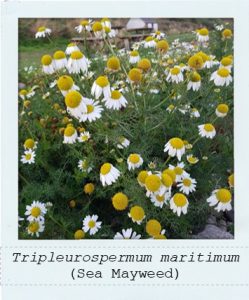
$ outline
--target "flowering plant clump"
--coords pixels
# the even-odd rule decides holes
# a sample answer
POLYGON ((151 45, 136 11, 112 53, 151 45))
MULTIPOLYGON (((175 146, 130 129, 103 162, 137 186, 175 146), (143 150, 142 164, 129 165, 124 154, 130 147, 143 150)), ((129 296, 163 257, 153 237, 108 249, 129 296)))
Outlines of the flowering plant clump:
MULTIPOLYGON (((191 40, 171 40, 169 35, 161 31, 153 32, 145 40, 132 44, 129 50, 116 47, 117 31, 112 28, 112 21, 106 17, 101 20, 83 20, 74 29, 85 36, 85 44, 70 43, 52 53, 45 47, 40 59, 40 66, 22 75, 27 88, 19 90, 19 217, 19 238, 67 239, 161 239, 190 238, 204 228, 208 217, 211 213, 222 220, 233 207, 234 176, 233 171, 233 35, 231 24, 221 27, 216 24, 213 29, 204 27, 190 33, 191 40)), ((53 43, 53 30, 42 25, 33 38, 43 41, 47 38, 53 43)))

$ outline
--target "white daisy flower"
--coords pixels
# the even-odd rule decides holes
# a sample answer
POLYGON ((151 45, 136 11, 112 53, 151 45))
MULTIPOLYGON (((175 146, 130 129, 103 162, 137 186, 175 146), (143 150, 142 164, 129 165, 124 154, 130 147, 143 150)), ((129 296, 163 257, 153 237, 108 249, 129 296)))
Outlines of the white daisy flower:
POLYGON ((166 36, 165 33, 164 33, 160 31, 154 31, 156 32, 152 33, 152 37, 158 40, 160 40, 164 38, 166 36))
POLYGON ((70 43, 69 43, 67 47, 65 53, 68 55, 72 55, 70 54, 76 51, 80 51, 80 50, 76 43, 74 42, 70 43))
POLYGON ((39 27, 35 35, 35 38, 41 38, 41 37, 45 38, 45 37, 50 35, 52 31, 51 29, 44 27, 46 26, 42 26, 40 27, 39 27))
POLYGON ((75 29, 78 33, 80 33, 84 30, 88 31, 89 33, 91 30, 91 26, 92 20, 90 19, 88 20, 82 20, 80 23, 80 25, 76 26, 75 29))
POLYGON ((207 28, 201 28, 203 29, 197 30, 196 36, 198 41, 202 43, 204 42, 208 42, 209 40, 209 32, 207 28))
POLYGON ((199 130, 199 134, 201 137, 205 137, 211 139, 213 139, 215 137, 216 133, 215 127, 210 123, 205 123, 207 124, 203 124, 198 126, 199 130))
POLYGON ((25 150, 29 150, 30 149, 35 150, 37 147, 38 142, 33 140, 34 139, 29 138, 27 139, 26 139, 23 145, 25 150))
POLYGON ((36 235, 34 236, 39 237, 42 232, 44 231, 45 227, 44 222, 35 220, 35 221, 30 222, 27 228, 28 235, 29 233, 31 236, 36 235))
POLYGON ((146 196, 149 197, 153 194, 158 195, 158 194, 162 194, 162 182, 160 176, 160 174, 148 174, 145 178, 144 183, 145 189, 146 187, 146 196))
POLYGON ((139 62, 141 58, 140 59, 139 52, 135 50, 134 50, 130 52, 129 59, 129 63, 131 64, 135 64, 139 62))
POLYGON ((22 155, 21 160, 22 163, 25 164, 31 164, 35 163, 35 156, 36 156, 35 152, 31 149, 27 150, 24 153, 24 155, 22 155))
POLYGON ((143 163, 143 161, 142 157, 138 154, 130 154, 127 160, 128 168, 129 170, 133 170, 140 167, 143 163))
POLYGON ((180 162, 182 156, 184 155, 185 151, 185 147, 184 143, 181 138, 175 137, 173 138, 171 138, 165 145, 164 152, 168 152, 168 155, 172 157, 176 156, 180 162))
POLYGON ((117 90, 113 90, 111 93, 110 97, 106 98, 103 99, 104 102, 106 107, 109 109, 119 110, 120 109, 123 107, 126 107, 127 103, 128 103, 124 96, 117 90))
POLYGON ((201 77, 198 72, 193 72, 190 76, 190 81, 188 82, 187 89, 188 90, 192 89, 194 91, 198 91, 200 89, 201 85, 201 77))
POLYGON ((225 68, 229 70, 229 72, 231 72, 233 61, 232 57, 228 56, 225 57, 224 56, 220 62, 220 68, 225 68))
POLYGON ((170 104, 166 109, 166 111, 170 113, 174 111, 175 110, 175 106, 172 104, 170 104))
POLYGON ((70 74, 72 73, 74 74, 78 74, 82 71, 83 73, 87 73, 88 71, 89 64, 89 60, 85 57, 83 53, 79 51, 75 51, 73 52, 72 52, 68 61, 67 67, 70 74))
POLYGON ((224 118, 227 114, 229 110, 229 109, 228 105, 224 104, 219 104, 217 107, 215 112, 218 118, 219 117, 224 118))
POLYGON ((219 64, 219 62, 215 60, 215 56, 211 55, 209 56, 207 56, 207 60, 204 62, 204 66, 202 67, 209 69, 213 67, 214 66, 219 64))
POLYGON ((200 113, 199 112, 196 108, 192 108, 190 114, 191 117, 199 118, 200 117, 200 113))
POLYGON ((33 201, 31 205, 27 205, 25 215, 28 216, 27 219, 29 222, 36 221, 44 221, 44 216, 47 212, 47 210, 45 204, 41 202, 37 201, 33 201))
POLYGON ((43 72, 47 74, 53 74, 55 71, 52 57, 49 55, 43 55, 41 59, 42 67, 43 72))
POLYGON ((212 192, 212 194, 207 200, 210 206, 216 206, 215 208, 218 212, 223 211, 228 211, 232 209, 232 205, 231 204, 232 200, 232 196, 230 191, 228 189, 222 188, 221 189, 217 189, 212 192))
POLYGON ((20 225, 19 222, 25 221, 24 220, 24 218, 22 218, 19 216, 18 215, 18 227, 21 227, 21 223, 20 225))
POLYGON ((120 175, 120 171, 111 164, 109 163, 105 163, 101 166, 100 171, 100 180, 103 186, 110 185, 115 182, 116 182, 118 178, 120 175))
POLYGON ((137 177, 137 180, 140 186, 145 187, 145 181, 147 177, 147 176, 152 174, 153 173, 149 171, 149 172, 145 170, 141 170, 143 171, 140 171, 137 177))
POLYGON ((68 92, 65 98, 65 103, 67 107, 67 112, 71 115, 79 120, 81 120, 82 117, 85 112, 86 114, 88 110, 87 107, 86 98, 85 98, 77 91, 73 90, 69 92, 68 92))
POLYGON ((91 93, 97 100, 103 93, 104 97, 105 98, 109 98, 111 95, 110 85, 107 77, 105 76, 99 76, 94 82, 91 91, 91 93))
POLYGON ((102 18, 101 21, 102 26, 105 27, 111 28, 111 23, 110 19, 105 17, 106 18, 102 18))
POLYGON ((126 138, 122 136, 120 137, 119 138, 119 143, 117 144, 117 148, 122 149, 126 148, 130 145, 130 141, 126 138))
POLYGON ((76 129, 71 125, 69 126, 67 126, 64 131, 64 138, 63 143, 66 144, 71 144, 76 143, 76 141, 78 137, 76 129))
POLYGON ((88 215, 84 218, 83 222, 83 226, 82 229, 85 233, 89 231, 89 234, 92 235, 96 234, 99 230, 101 227, 102 222, 98 222, 98 216, 96 215, 91 215, 93 216, 88 215))
POLYGON ((165 203, 166 205, 169 200, 171 195, 171 193, 170 192, 165 192, 165 193, 161 195, 157 194, 159 195, 152 194, 150 197, 152 203, 157 207, 158 207, 162 208, 165 203))
POLYGON ((180 193, 176 193, 170 200, 170 209, 179 216, 182 214, 180 213, 186 214, 189 203, 187 198, 184 194, 180 193))
POLYGON ((82 114, 80 120, 80 122, 84 122, 88 120, 90 122, 94 121, 100 118, 101 118, 101 114, 103 110, 102 106, 98 105, 99 103, 99 101, 95 101, 91 99, 85 98, 83 98, 86 105, 87 111, 82 114))
POLYGON ((192 178, 189 176, 184 176, 177 186, 179 188, 180 192, 182 192, 187 195, 188 195, 196 190, 196 184, 197 184, 196 180, 192 178))
POLYGON ((145 215, 144 209, 140 206, 134 206, 130 209, 130 213, 129 211, 128 215, 132 220, 133 222, 139 224, 137 225, 141 225, 142 221, 144 220, 146 216, 145 215))
POLYGON ((83 131, 85 132, 82 132, 78 138, 78 141, 81 142, 85 142, 89 140, 91 136, 89 132, 87 131, 83 131))
POLYGON ((96 38, 100 39, 104 37, 105 33, 105 31, 103 25, 102 26, 101 22, 94 22, 92 26, 92 29, 94 34, 96 38))
POLYGON ((64 97, 71 91, 75 91, 80 89, 79 88, 77 85, 75 85, 73 80, 72 77, 65 75, 64 75, 60 77, 59 78, 56 82, 57 85, 59 89, 64 97))
POLYGON ((88 165, 90 164, 88 162, 85 158, 84 160, 79 160, 78 164, 78 168, 83 172, 90 173, 92 171, 92 167, 88 165))
POLYGON ((229 70, 225 68, 221 68, 216 71, 212 73, 210 80, 210 81, 214 81, 214 84, 217 86, 228 86, 232 80, 233 80, 229 70))
POLYGON ((63 51, 59 50, 60 51, 56 51, 53 55, 53 65, 55 70, 59 70, 67 67, 67 60, 66 55, 63 51))
POLYGON ((198 163, 199 159, 192 154, 188 154, 190 155, 187 155, 187 160, 190 164, 194 164, 198 163))
POLYGON ((184 79, 181 69, 179 66, 174 66, 176 67, 171 68, 168 74, 166 79, 168 82, 177 83, 177 84, 183 81, 184 79))
POLYGON ((155 48, 156 46, 156 42, 152 36, 148 36, 150 37, 147 37, 143 43, 144 44, 144 48, 155 48))
POLYGON ((179 182, 185 177, 189 175, 184 169, 185 165, 184 162, 180 162, 179 164, 178 162, 176 166, 170 165, 169 164, 169 169, 174 171, 176 175, 175 183, 179 182))
POLYGON ((136 233, 135 231, 133 232, 132 228, 128 228, 130 229, 122 229, 122 231, 120 234, 119 232, 115 234, 114 239, 140 239, 141 237, 141 235, 136 233))

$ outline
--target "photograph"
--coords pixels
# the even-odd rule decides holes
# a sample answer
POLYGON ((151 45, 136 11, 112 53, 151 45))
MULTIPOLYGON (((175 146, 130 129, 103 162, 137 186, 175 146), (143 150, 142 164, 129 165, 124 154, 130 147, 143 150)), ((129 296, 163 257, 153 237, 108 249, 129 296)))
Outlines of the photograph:
POLYGON ((18 198, 18 238, 22 240, 78 240, 97 239, 148 239, 153 240, 188 239, 192 240, 215 239, 234 239, 234 74, 233 70, 234 54, 234 19, 227 18, 99 18, 89 16, 80 18, 18 18, 18 84, 16 97, 18 109, 18 198))

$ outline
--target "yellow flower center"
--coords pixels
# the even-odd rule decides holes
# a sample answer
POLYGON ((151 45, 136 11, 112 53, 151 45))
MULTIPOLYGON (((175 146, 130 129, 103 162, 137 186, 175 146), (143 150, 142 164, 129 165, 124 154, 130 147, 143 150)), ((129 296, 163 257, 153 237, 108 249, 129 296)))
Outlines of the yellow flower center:
POLYGON ((95 188, 93 183, 89 183, 85 185, 84 188, 84 192, 87 194, 92 194, 94 190, 94 188, 95 188))
POLYGON ((172 75, 178 75, 180 72, 180 68, 179 67, 175 67, 171 69, 170 72, 172 75))
POLYGON ((106 17, 105 17, 101 19, 101 23, 108 22, 110 22, 110 19, 106 17))
POLYGON ((106 163, 102 165, 100 171, 101 174, 104 175, 108 174, 110 172, 112 165, 110 163, 106 163))
POLYGON ((201 79, 201 77, 199 73, 195 72, 193 72, 192 74, 191 72, 190 79, 192 82, 199 82, 201 79))
POLYGON ((68 126, 64 131, 64 135, 68 137, 72 136, 75 132, 76 131, 74 127, 70 126, 68 126))
POLYGON ((159 41, 158 41, 156 46, 158 50, 160 50, 164 52, 166 52, 168 50, 169 46, 168 42, 165 40, 161 40, 159 41))
POLYGON ((130 213, 130 214, 133 220, 134 219, 135 221, 139 221, 143 220, 143 219, 145 215, 144 209, 142 207, 138 206, 135 206, 131 208, 130 213))
POLYGON ((101 23, 99 22, 95 22, 92 27, 93 32, 96 32, 104 30, 103 29, 103 27, 101 23))
POLYGON ((140 171, 137 178, 140 183, 145 184, 145 181, 148 175, 148 172, 144 170, 142 171, 140 171))
POLYGON ((84 57, 83 53, 80 51, 73 51, 70 56, 72 60, 73 59, 76 60, 80 59, 84 57))
POLYGON ((209 60, 209 56, 203 52, 201 51, 196 54, 197 55, 201 56, 204 63, 208 60, 209 60))
POLYGON ((224 78, 229 76, 230 74, 229 70, 228 70, 225 68, 220 68, 217 72, 217 73, 219 76, 224 78))
POLYGON ((152 192, 156 192, 160 187, 161 186, 161 182, 160 178, 156 175, 148 175, 145 180, 145 184, 147 189, 152 192))
POLYGON ((109 85, 109 82, 107 77, 105 76, 100 76, 95 80, 97 81, 95 81, 97 85, 103 88, 109 85))
POLYGON ((191 68, 196 69, 200 69, 202 68, 204 63, 203 60, 202 56, 196 54, 192 56, 191 56, 188 61, 188 64, 191 68))
POLYGON ((163 172, 163 174, 168 174, 171 178, 173 182, 174 182, 176 178, 176 174, 175 171, 168 168, 169 169, 165 169, 163 172))
POLYGON ((63 76, 62 76, 58 79, 57 84, 57 85, 60 90, 67 91, 71 89, 74 83, 72 77, 65 75, 63 76))
POLYGON ((120 192, 114 195, 112 199, 112 203, 115 209, 118 210, 125 210, 127 208, 128 204, 128 197, 124 194, 120 192))
POLYGON ((60 50, 58 51, 57 51, 53 54, 53 58, 57 60, 66 58, 66 56, 64 52, 60 50))
POLYGON ((71 91, 66 95, 65 100, 65 102, 66 106, 70 108, 74 108, 78 107, 81 101, 82 97, 80 93, 76 91, 71 91))
POLYGON ((26 154, 25 157, 26 160, 30 160, 32 156, 30 153, 28 154, 26 154))
POLYGON ((154 219, 152 219, 148 221, 146 225, 146 232, 151 236, 155 236, 160 234, 162 228, 160 223, 156 220, 154 219))
POLYGON ((35 144, 34 140, 32 139, 27 139, 24 144, 25 148, 32 149, 34 148, 35 144))
POLYGON ((165 200, 165 196, 163 194, 162 196, 158 195, 156 197, 157 201, 162 202, 165 200))
POLYGON ((31 222, 28 227, 29 231, 33 233, 34 233, 38 232, 40 227, 39 222, 31 222))
POLYGON ((38 207, 33 207, 31 210, 31 215, 34 217, 38 217, 41 213, 41 209, 38 207))
POLYGON ((81 165, 83 169, 87 169, 88 167, 88 162, 85 160, 83 160, 81 165))
POLYGON ((192 183, 192 181, 188 178, 184 178, 182 182, 184 186, 190 187, 192 183))
POLYGON ((228 105, 224 104, 220 104, 217 106, 217 110, 221 113, 225 114, 228 113, 229 109, 228 105))
POLYGON ((47 66, 50 65, 52 62, 52 57, 49 55, 43 55, 41 59, 42 66, 43 65, 47 66))
POLYGON ((142 59, 138 62, 137 66, 138 68, 144 70, 142 71, 147 71, 151 68, 151 64, 150 60, 149 60, 145 58, 143 59, 142 59))
POLYGON ((122 95, 118 90, 115 90, 111 92, 111 98, 114 100, 119 100, 120 99, 122 95))
POLYGON ((94 220, 90 220, 88 223, 88 227, 91 228, 91 229, 95 227, 96 223, 94 220))
POLYGON ((228 178, 228 182, 230 186, 230 187, 234 187, 234 174, 231 174, 228 178))
POLYGON ((172 178, 167 174, 165 173, 163 174, 162 175, 162 181, 164 185, 168 188, 172 186, 173 182, 172 178))
POLYGON ((225 38, 231 38, 232 34, 232 31, 229 29, 224 29, 222 33, 222 36, 225 38))
POLYGON ((208 132, 211 132, 215 130, 214 126, 210 123, 208 123, 204 125, 204 130, 208 132))
POLYGON ((76 45, 76 43, 72 42, 73 43, 69 43, 68 46, 69 47, 75 47, 76 45))
POLYGON ((82 20, 80 23, 80 25, 85 26, 89 25, 89 21, 87 20, 82 20))
POLYGON ((141 70, 137 68, 134 68, 130 70, 128 74, 129 79, 134 82, 137 83, 141 81, 142 79, 142 75, 141 70))
POLYGON ((82 230, 77 230, 74 234, 74 238, 77 240, 82 239, 85 237, 85 232, 82 230))
POLYGON ((203 28, 199 30, 199 34, 203 36, 207 36, 209 33, 208 29, 207 28, 203 28))
POLYGON ((87 105, 87 112, 88 114, 93 112, 94 110, 94 106, 92 105, 87 105))
POLYGON ((231 57, 224 57, 223 59, 222 57, 221 64, 224 66, 230 66, 232 64, 232 60, 231 57))
POLYGON ((187 203, 187 199, 185 195, 181 193, 177 193, 173 196, 173 200, 176 206, 178 207, 182 207, 186 205, 187 203))
POLYGON ((176 175, 182 175, 183 171, 184 170, 180 167, 178 166, 174 168, 174 173, 175 171, 176 175))
POLYGON ((26 96, 28 92, 26 92, 28 91, 24 89, 19 91, 19 95, 21 95, 26 96))
POLYGON ((189 156, 187 159, 190 164, 194 164, 199 160, 197 158, 193 156, 189 156))
POLYGON ((167 239, 165 235, 159 234, 157 235, 156 236, 155 234, 154 239, 167 239))
POLYGON ((139 52, 134 50, 135 51, 131 51, 130 54, 130 56, 134 57, 139 56, 139 52))
POLYGON ((46 29, 46 27, 44 26, 40 26, 42 27, 39 27, 37 31, 40 32, 44 32, 46 29))
POLYGON ((153 41, 151 40, 155 39, 151 36, 148 37, 144 40, 147 42, 153 41))
POLYGON ((183 143, 182 139, 175 137, 176 138, 171 138, 169 142, 170 142, 171 146, 176 149, 182 149, 184 146, 184 141, 183 143))
POLYGON ((110 33, 111 32, 111 28, 106 26, 104 28, 105 33, 110 33))
POLYGON ((114 57, 109 58, 107 62, 107 68, 111 70, 115 70, 115 71, 120 69, 120 61, 117 57, 113 56, 114 57))
POLYGON ((140 158, 138 154, 131 154, 129 157, 129 161, 134 164, 137 164, 140 160, 140 158))
POLYGON ((226 203, 230 201, 232 196, 231 195, 230 191, 226 189, 222 188, 223 189, 219 189, 216 193, 216 196, 218 200, 219 201, 223 203, 226 203))

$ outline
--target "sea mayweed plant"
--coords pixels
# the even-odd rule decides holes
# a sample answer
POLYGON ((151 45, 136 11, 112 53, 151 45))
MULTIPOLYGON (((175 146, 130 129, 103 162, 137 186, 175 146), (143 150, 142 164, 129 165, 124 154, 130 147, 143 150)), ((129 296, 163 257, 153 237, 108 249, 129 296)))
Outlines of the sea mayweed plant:
MULTIPOLYGON (((170 44, 164 33, 156 32, 143 41, 134 43, 130 50, 118 49, 113 41, 117 32, 112 29, 110 20, 106 18, 99 21, 85 20, 75 29, 82 34, 95 36, 101 43, 99 48, 86 38, 84 45, 73 43, 49 54, 45 45, 40 67, 22 75, 28 88, 19 91, 19 218, 19 237, 23 239, 32 236, 47 239, 80 239, 84 238, 105 239, 144 239, 189 238, 203 228, 209 215, 213 214, 222 218, 226 212, 232 210, 234 181, 233 172, 233 49, 232 30, 228 27, 222 31, 201 28, 194 34, 191 42, 175 40, 170 44)), ((53 30, 41 26, 34 38, 48 38, 53 41, 53 30)))

